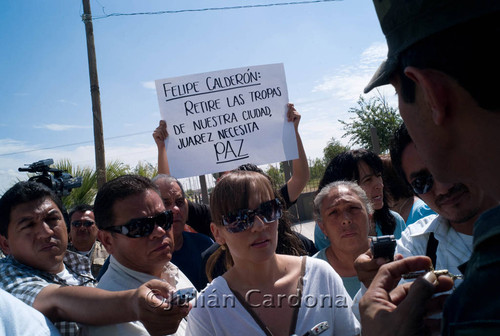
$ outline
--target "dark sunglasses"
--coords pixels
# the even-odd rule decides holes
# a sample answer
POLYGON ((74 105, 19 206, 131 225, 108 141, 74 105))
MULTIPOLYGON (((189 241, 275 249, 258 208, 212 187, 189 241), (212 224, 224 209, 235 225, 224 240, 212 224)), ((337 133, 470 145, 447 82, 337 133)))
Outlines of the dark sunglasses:
POLYGON ((137 238, 146 237, 150 235, 153 231, 156 225, 162 228, 166 231, 170 230, 173 223, 173 215, 171 210, 165 210, 167 211, 158 214, 152 217, 147 217, 132 219, 124 225, 116 226, 112 226, 105 229, 112 232, 119 233, 128 237, 133 238, 137 238))
POLYGON ((82 225, 87 228, 93 226, 95 222, 94 221, 86 220, 80 221, 82 220, 72 221, 71 225, 77 228, 81 227, 82 225))
POLYGON ((224 216, 222 216, 222 223, 228 232, 235 233, 244 231, 252 227, 254 222, 255 216, 258 216, 267 224, 279 219, 282 215, 282 205, 278 198, 261 203, 258 208, 254 210, 246 209, 241 209, 224 216))
POLYGON ((432 189, 434 181, 433 178, 432 174, 428 173, 424 173, 420 175, 419 175, 410 183, 413 189, 416 194, 424 194, 428 192, 432 189))

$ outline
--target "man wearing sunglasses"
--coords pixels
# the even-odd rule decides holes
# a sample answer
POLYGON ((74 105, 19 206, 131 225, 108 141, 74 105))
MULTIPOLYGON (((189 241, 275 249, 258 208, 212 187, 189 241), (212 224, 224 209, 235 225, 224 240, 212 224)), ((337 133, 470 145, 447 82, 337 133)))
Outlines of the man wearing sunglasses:
POLYGON ((160 192, 166 209, 172 211, 173 219, 172 229, 174 241, 174 250, 172 256, 172 261, 189 279, 198 291, 206 287, 208 280, 203 266, 201 254, 213 244, 212 239, 202 233, 190 232, 185 231, 185 225, 187 224, 188 212, 188 202, 181 184, 177 179, 168 175, 160 174, 153 178, 152 182, 156 185, 160 192))
MULTIPOLYGON (((426 255, 431 258, 435 269, 446 269, 454 275, 463 275, 458 267, 468 261, 472 252, 472 236, 474 224, 481 213, 496 205, 494 200, 475 185, 467 185, 460 183, 444 183, 434 178, 420 156, 404 124, 403 123, 395 133, 391 145, 391 160, 395 169, 425 203, 439 215, 428 216, 411 225, 404 231, 400 240, 398 240, 396 252, 401 253, 404 257, 422 255, 426 255)), ((459 285, 462 280, 456 279, 455 285, 459 285)))
POLYGON ((105 248, 97 239, 98 229, 96 225, 92 206, 87 204, 82 204, 74 207, 69 213, 70 223, 68 250, 78 253, 84 256, 89 260, 93 276, 96 278, 105 261, 108 256, 108 254, 105 248))
MULTIPOLYGON (((147 178, 135 175, 125 175, 108 182, 102 186, 97 194, 94 205, 94 213, 99 230, 98 239, 103 243, 110 255, 109 267, 100 280, 97 288, 113 291, 120 291, 138 288, 145 282, 155 279, 161 279, 170 285, 172 289, 181 289, 193 286, 183 272, 170 262, 174 249, 174 240, 172 226, 174 219, 172 211, 166 209, 157 187, 147 178)), ((101 326, 87 326, 91 335, 141 335, 148 334, 140 320, 126 323, 112 324, 101 326)), ((172 323, 176 323, 178 327, 175 335, 183 335, 187 324, 185 318, 189 309, 189 305, 181 306, 172 304, 170 307, 172 323)), ((150 295, 157 295, 155 291, 150 295)))
MULTIPOLYGON (((39 311, 53 322, 62 335, 80 335, 80 324, 101 325, 105 324, 141 320, 151 334, 165 334, 176 330, 179 318, 184 316, 175 310, 164 311, 168 306, 150 292, 164 296, 168 296, 171 286, 161 281, 153 280, 127 291, 111 292, 94 288, 95 281, 83 256, 67 250, 67 231, 62 203, 53 191, 42 184, 30 180, 17 183, 3 194, 0 200, 0 245, 8 256, 0 261, 0 288, 8 292, 39 311)), ((27 319, 26 324, 32 323, 27 319)))

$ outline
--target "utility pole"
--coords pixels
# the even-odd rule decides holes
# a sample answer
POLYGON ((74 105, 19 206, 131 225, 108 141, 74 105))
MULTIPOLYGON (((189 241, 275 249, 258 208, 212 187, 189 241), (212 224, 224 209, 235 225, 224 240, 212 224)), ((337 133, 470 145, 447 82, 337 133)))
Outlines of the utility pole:
POLYGON ((97 184, 99 189, 106 181, 106 172, 105 155, 103 135, 103 130, 101 112, 100 95, 97 70, 92 19, 91 10, 89 0, 82 0, 84 12, 82 19, 85 25, 87 43, 87 47, 89 67, 90 87, 92 103, 94 134, 95 158, 96 162, 97 184))
POLYGON ((200 185, 202 193, 201 195, 202 197, 202 203, 209 205, 208 192, 207 186, 206 179, 205 175, 200 175, 199 177, 200 185))

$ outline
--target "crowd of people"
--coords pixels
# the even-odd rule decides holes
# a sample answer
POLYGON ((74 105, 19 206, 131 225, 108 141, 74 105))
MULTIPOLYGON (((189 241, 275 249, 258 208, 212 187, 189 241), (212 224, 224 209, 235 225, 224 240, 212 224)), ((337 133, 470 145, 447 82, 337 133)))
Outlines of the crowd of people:
POLYGON ((0 197, 0 335, 306 335, 322 333, 333 335, 416 335, 438 333, 450 335, 500 334, 500 303, 491 293, 500 279, 500 182, 496 169, 500 166, 499 109, 495 90, 499 67, 493 47, 499 31, 500 1, 429 0, 415 1, 375 0, 374 5, 389 47, 388 56, 364 91, 389 83, 395 86, 404 123, 394 134, 389 155, 381 156, 365 149, 348 150, 338 155, 328 164, 312 203, 316 224, 313 241, 293 230, 288 213, 310 179, 307 160, 298 129, 301 116, 292 104, 288 104, 287 121, 294 124, 299 157, 292 162, 293 174, 283 186, 275 186, 265 172, 250 163, 220 174, 207 205, 194 203, 186 197, 182 184, 170 173, 165 143, 168 133, 164 120, 152 134, 158 149, 158 175, 152 179, 128 174, 107 182, 99 190, 92 205, 78 204, 67 214, 58 196, 46 186, 30 180, 16 183, 0 197), (374 251, 374 237, 388 237, 395 250, 379 258, 374 251))

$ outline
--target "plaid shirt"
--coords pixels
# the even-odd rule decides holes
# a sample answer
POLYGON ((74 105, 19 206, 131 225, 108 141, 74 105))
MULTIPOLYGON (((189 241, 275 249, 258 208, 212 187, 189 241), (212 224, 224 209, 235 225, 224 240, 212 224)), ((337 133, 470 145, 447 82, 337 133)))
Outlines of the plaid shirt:
POLYGON ((109 255, 102 243, 98 241, 96 241, 89 252, 85 255, 81 254, 69 241, 68 245, 67 250, 77 253, 81 255, 86 256, 89 261, 91 269, 93 275, 96 280, 102 267, 109 255))
MULTIPOLYGON (((13 295, 27 304, 32 306, 35 299, 39 292, 47 286, 51 284, 57 284, 63 286, 67 286, 66 281, 56 275, 39 270, 23 264, 19 262, 9 255, 5 258, 0 260, 0 287, 13 295)), ((92 276, 89 263, 85 257, 71 251, 67 251, 64 257, 64 263, 67 271, 73 274, 81 286, 95 287, 97 282, 92 276)), ((79 334, 79 325, 75 322, 70 322, 64 321, 54 323, 62 335, 74 336, 79 334)))

